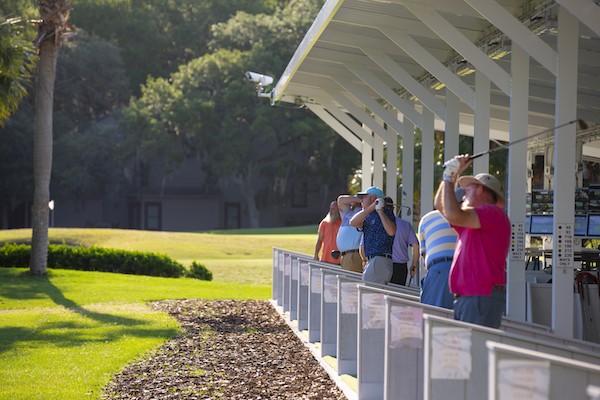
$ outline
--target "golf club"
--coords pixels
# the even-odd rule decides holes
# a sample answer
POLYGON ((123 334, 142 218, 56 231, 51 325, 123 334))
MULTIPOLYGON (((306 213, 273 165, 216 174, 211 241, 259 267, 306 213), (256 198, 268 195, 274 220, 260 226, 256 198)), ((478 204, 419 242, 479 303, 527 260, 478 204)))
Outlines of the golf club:
POLYGON ((496 151, 507 148, 513 145, 530 139, 541 135, 546 134, 555 130, 574 123, 577 123, 578 130, 584 130, 588 129, 588 124, 581 119, 576 119, 545 130, 539 132, 527 137, 520 139, 514 141, 498 147, 491 149, 469 156, 470 161, 471 160, 496 151))

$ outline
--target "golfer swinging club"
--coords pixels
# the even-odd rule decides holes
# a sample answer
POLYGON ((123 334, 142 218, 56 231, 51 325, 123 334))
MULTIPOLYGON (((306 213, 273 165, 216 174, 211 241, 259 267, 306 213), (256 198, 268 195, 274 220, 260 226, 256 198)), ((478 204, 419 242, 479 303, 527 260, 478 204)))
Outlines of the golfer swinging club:
POLYGON ((498 328, 505 309, 506 293, 506 277, 505 264, 510 242, 510 220, 499 204, 504 204, 504 198, 499 181, 493 176, 487 173, 481 173, 474 176, 458 176, 473 163, 468 155, 458 155, 444 164, 443 179, 435 196, 435 206, 458 233, 457 244, 449 277, 449 287, 455 298, 454 307, 454 318, 463 321, 498 328), (457 202, 454 189, 456 181, 465 192, 462 205, 457 202))

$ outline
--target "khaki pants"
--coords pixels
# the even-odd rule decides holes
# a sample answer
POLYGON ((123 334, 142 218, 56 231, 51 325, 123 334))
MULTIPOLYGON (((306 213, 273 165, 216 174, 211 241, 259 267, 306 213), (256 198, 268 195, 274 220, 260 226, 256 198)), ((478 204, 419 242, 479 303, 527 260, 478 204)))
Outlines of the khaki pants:
POLYGON ((359 273, 363 273, 363 267, 362 260, 360 256, 359 252, 352 252, 342 256, 341 265, 342 269, 359 273))

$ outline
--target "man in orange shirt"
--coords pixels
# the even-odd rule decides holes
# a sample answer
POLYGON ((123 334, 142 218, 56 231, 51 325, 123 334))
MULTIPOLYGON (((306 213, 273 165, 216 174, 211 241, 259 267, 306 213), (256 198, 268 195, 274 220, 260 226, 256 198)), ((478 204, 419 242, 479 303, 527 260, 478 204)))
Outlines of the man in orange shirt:
POLYGON ((315 247, 314 259, 339 265, 340 261, 339 258, 334 258, 331 253, 337 249, 336 239, 341 224, 341 220, 337 200, 330 203, 329 212, 324 219, 320 222, 318 230, 318 238, 315 247), (322 247, 322 253, 320 258, 319 255, 322 247))

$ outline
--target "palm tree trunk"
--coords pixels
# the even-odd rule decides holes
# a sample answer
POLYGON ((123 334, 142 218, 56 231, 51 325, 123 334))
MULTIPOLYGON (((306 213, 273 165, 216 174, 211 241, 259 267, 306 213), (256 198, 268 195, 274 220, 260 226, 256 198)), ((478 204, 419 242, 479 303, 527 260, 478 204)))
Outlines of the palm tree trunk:
POLYGON ((36 84, 34 135, 34 157, 33 161, 34 183, 32 214, 32 242, 30 264, 30 273, 34 275, 41 275, 46 273, 47 269, 48 239, 49 211, 48 205, 50 198, 49 190, 50 186, 52 163, 53 129, 53 99, 56 67, 59 45, 52 40, 46 40, 39 46, 39 60, 36 84))

